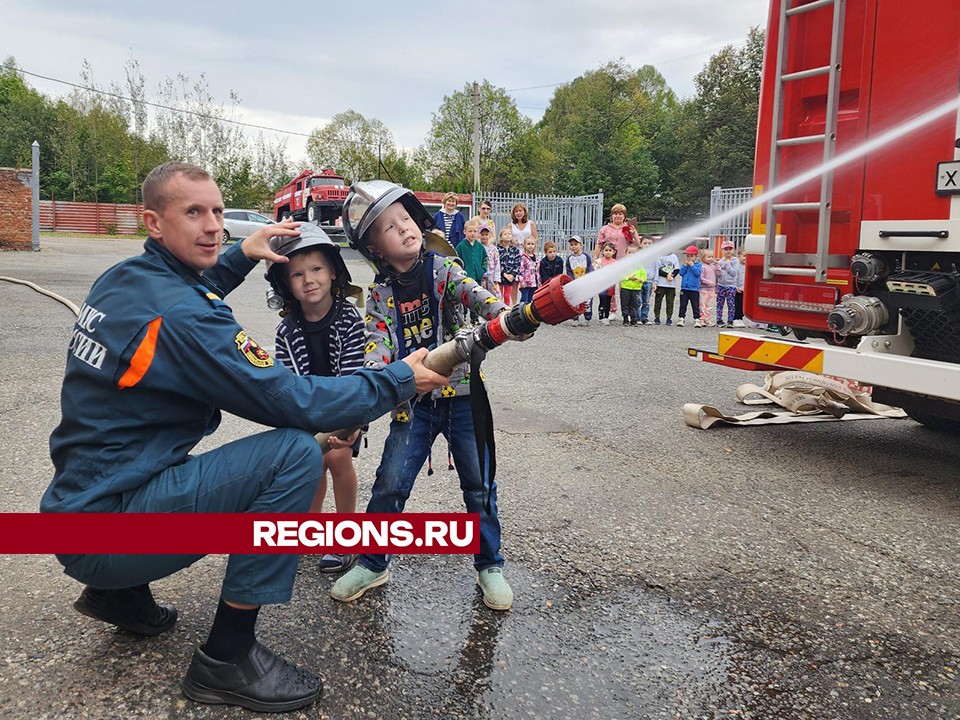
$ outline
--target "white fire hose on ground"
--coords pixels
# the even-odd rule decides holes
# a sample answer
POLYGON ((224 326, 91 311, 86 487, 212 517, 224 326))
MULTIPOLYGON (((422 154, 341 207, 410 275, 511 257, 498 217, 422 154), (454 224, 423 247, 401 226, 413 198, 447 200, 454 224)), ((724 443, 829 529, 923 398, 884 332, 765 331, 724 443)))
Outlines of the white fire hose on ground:
POLYGON ((767 410, 730 416, 711 406, 689 403, 683 406, 684 423, 694 428, 708 429, 719 422, 735 426, 819 422, 839 420, 890 419, 906 418, 906 413, 899 408, 873 402, 870 393, 862 389, 855 389, 843 381, 801 371, 769 372, 762 388, 752 384, 741 385, 736 389, 737 400, 746 405, 778 405, 787 411, 781 412, 767 410))
POLYGON ((15 278, 4 276, 0 276, 0 281, 4 281, 27 286, 42 294, 52 298, 63 304, 71 310, 75 316, 79 316, 80 308, 71 301, 57 294, 47 290, 31 282, 15 278))

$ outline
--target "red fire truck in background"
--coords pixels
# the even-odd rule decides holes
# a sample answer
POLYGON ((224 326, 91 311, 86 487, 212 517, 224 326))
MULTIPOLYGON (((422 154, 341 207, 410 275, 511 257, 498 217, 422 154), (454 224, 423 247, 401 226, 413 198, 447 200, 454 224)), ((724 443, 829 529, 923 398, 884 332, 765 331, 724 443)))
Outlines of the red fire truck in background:
POLYGON ((339 222, 342 206, 349 193, 349 188, 342 177, 338 176, 331 168, 320 171, 305 170, 276 192, 274 200, 274 219, 278 221, 288 219, 312 222, 324 225, 334 225, 339 222))
MULTIPOLYGON (((953 111, 894 144, 877 150, 757 209, 744 247, 747 253, 744 310, 751 320, 788 329, 797 339, 722 332, 718 353, 694 351, 705 361, 748 369, 804 369, 874 386, 874 400, 902 407, 913 419, 930 426, 960 430, 960 115, 953 111)), ((754 183, 756 196, 928 110, 957 99, 960 91, 960 1, 932 0, 918 4, 885 0, 771 0, 764 61, 754 183)))
MULTIPOLYGON (((333 236, 342 236, 341 215, 343 204, 349 194, 350 189, 343 178, 330 168, 319 171, 304 170, 275 193, 273 218, 277 221, 288 219, 317 223, 333 236)), ((417 191, 413 193, 433 215, 442 205, 443 192, 426 192, 417 191)), ((473 199, 471 194, 457 194, 458 209, 468 218, 472 213, 473 199)))

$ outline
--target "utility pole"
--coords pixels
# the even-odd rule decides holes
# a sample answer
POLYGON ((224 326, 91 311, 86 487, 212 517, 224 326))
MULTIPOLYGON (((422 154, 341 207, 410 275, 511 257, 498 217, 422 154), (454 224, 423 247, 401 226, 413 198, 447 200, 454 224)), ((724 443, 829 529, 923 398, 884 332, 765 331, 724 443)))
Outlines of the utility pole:
POLYGON ((39 143, 35 140, 32 144, 32 168, 31 181, 32 231, 32 250, 36 252, 40 250, 39 227, 39 187, 40 183, 39 172, 39 143))
POLYGON ((479 88, 478 84, 475 80, 473 83, 473 173, 474 177, 473 184, 473 192, 475 196, 479 194, 480 188, 480 134, 479 111, 479 88))

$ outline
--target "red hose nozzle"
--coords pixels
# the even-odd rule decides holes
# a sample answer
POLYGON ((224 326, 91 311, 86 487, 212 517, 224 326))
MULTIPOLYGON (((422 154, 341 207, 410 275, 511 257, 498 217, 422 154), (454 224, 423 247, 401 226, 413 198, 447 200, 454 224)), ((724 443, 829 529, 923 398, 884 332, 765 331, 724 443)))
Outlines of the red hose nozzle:
POLYGON ((564 285, 573 279, 563 273, 552 278, 535 292, 531 304, 533 310, 539 320, 549 325, 557 325, 566 320, 573 319, 585 312, 587 303, 582 303, 576 306, 571 305, 567 299, 563 290, 564 285))

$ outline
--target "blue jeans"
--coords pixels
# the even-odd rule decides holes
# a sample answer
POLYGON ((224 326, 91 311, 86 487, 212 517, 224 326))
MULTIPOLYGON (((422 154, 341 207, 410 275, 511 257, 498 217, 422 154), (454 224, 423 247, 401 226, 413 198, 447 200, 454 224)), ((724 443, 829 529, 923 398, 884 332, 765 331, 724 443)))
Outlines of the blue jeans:
MULTIPOLYGON (((241 439, 189 459, 165 470, 137 489, 122 495, 122 513, 307 513, 322 472, 322 451, 311 433, 292 429, 277 429, 241 439)), ((96 588, 113 589, 132 587, 163 578, 191 565, 204 555, 59 555, 67 575, 96 588)), ((299 557, 295 554, 230 555, 220 597, 229 602, 254 605, 286 602, 291 598, 299 557)))
MULTIPOLYGON (((504 561, 500 551, 501 529, 498 517, 496 484, 490 489, 490 514, 484 510, 484 483, 481 477, 469 396, 435 400, 425 398, 414 405, 412 419, 407 423, 392 421, 366 513, 401 513, 417 477, 437 436, 442 433, 449 443, 458 475, 467 512, 480 513, 480 553, 474 556, 474 566, 478 571, 493 566, 503 567, 504 561)), ((366 554, 359 559, 360 564, 372 571, 381 572, 388 567, 391 556, 366 554)))
POLYGON ((520 301, 527 303, 531 302, 535 293, 538 288, 532 287, 525 287, 520 289, 520 301))
POLYGON ((645 281, 642 285, 640 293, 640 322, 645 322, 649 319, 650 303, 650 299, 652 291, 652 281, 645 281))

